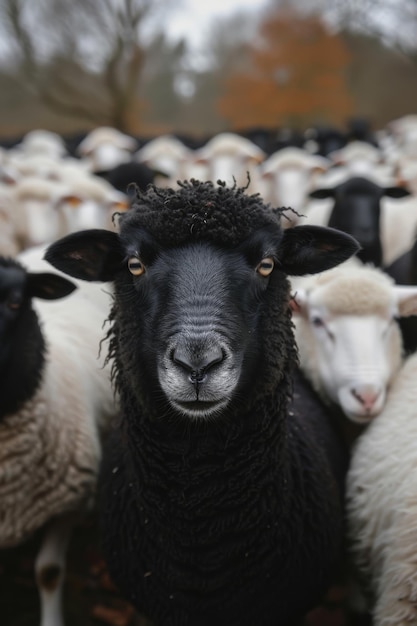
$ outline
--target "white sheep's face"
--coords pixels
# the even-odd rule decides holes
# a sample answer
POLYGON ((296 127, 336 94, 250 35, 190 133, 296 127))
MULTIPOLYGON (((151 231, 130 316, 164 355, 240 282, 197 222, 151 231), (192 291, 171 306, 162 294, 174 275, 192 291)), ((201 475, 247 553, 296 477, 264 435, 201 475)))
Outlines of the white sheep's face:
POLYGON ((387 297, 385 308, 381 303, 377 311, 372 314, 372 302, 367 311, 343 313, 334 311, 323 303, 323 291, 318 289, 309 293, 298 290, 295 300, 299 306, 298 312, 294 317, 296 325, 296 336, 299 349, 301 366, 314 385, 324 397, 340 407, 347 417, 356 423, 367 423, 380 413, 384 406, 388 389, 402 362, 402 342, 397 317, 411 314, 416 308, 417 288, 411 287, 406 288, 392 285, 391 290, 391 298, 387 297))
POLYGON ((347 417, 358 423, 368 422, 381 411, 385 402, 387 387, 399 366, 399 332, 393 313, 387 312, 387 316, 371 315, 341 315, 333 316, 324 310, 312 307, 309 313, 309 321, 316 348, 316 364, 326 394, 332 401, 340 406, 347 417))
POLYGON ((24 200, 21 204, 27 226, 27 247, 41 244, 53 240, 62 234, 60 227, 60 217, 57 212, 55 206, 55 200, 52 198, 45 199, 29 198, 24 200))

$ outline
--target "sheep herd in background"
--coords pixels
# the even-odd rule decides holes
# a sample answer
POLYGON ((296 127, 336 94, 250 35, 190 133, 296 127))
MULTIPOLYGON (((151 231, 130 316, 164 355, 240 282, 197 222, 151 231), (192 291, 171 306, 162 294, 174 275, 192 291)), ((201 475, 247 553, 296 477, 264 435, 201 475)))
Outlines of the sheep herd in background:
POLYGON ((100 511, 107 564, 123 595, 157 626, 294 626, 321 598, 341 562, 349 562, 350 612, 371 616, 374 626, 417 625, 417 485, 413 477, 417 462, 417 394, 417 115, 407 115, 374 134, 345 141, 311 130, 303 145, 287 145, 273 151, 237 133, 220 133, 195 148, 171 134, 141 142, 112 128, 96 128, 79 141, 72 155, 60 135, 42 130, 29 132, 19 143, 0 150, 0 316, 2 389, 0 403, 0 548, 13 547, 44 526, 45 532, 35 567, 41 602, 41 626, 63 626, 61 600, 67 547, 74 525, 94 506, 102 456, 100 511))

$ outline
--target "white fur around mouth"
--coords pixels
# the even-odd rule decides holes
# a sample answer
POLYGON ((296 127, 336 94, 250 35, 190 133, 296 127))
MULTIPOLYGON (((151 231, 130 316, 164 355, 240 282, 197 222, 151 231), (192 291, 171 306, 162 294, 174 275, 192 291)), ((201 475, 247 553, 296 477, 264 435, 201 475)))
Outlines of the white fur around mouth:
POLYGON ((177 411, 188 417, 195 418, 207 418, 219 413, 225 407, 228 402, 227 398, 222 400, 208 401, 202 401, 198 400, 190 401, 185 401, 171 400, 171 403, 177 411))

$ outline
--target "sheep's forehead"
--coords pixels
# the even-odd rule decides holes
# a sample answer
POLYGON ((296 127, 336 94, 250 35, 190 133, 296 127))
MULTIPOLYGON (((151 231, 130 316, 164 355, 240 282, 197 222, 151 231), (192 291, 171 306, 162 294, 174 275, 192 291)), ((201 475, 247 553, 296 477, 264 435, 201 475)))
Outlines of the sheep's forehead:
POLYGON ((197 241, 209 241, 220 245, 231 246, 239 245, 257 229, 268 228, 272 234, 281 231, 279 217, 256 196, 249 196, 229 188, 217 189, 203 184, 199 186, 187 185, 178 191, 168 190, 148 191, 139 198, 139 203, 121 217, 120 232, 122 237, 136 228, 148 231, 163 246, 175 246, 197 241))
POLYGON ((29 199, 48 200, 52 197, 63 193, 67 191, 61 184, 53 181, 38 179, 34 179, 28 178, 18 185, 15 192, 18 199, 23 201, 29 199))
POLYGON ((309 301, 311 306, 324 307, 330 314, 339 315, 363 315, 372 314, 384 317, 390 313, 394 306, 394 291, 390 279, 386 279, 382 274, 375 272, 366 273, 359 272, 345 273, 341 272, 319 277, 316 286, 309 294, 309 301))

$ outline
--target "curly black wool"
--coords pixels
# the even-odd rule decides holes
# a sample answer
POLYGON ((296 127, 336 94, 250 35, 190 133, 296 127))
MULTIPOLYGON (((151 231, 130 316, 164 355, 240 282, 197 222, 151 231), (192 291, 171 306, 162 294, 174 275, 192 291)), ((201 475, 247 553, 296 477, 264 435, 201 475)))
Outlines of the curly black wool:
POLYGON ((272 210, 262 202, 259 194, 247 195, 244 188, 228 187, 221 183, 216 186, 210 181, 202 182, 193 179, 189 181, 179 182, 179 189, 150 187, 144 192, 137 190, 137 195, 131 211, 122 215, 120 223, 122 231, 125 220, 130 225, 144 227, 152 233, 161 245, 166 247, 179 246, 189 242, 203 240, 226 246, 236 246, 249 236, 255 229, 279 225, 281 209, 272 210))

